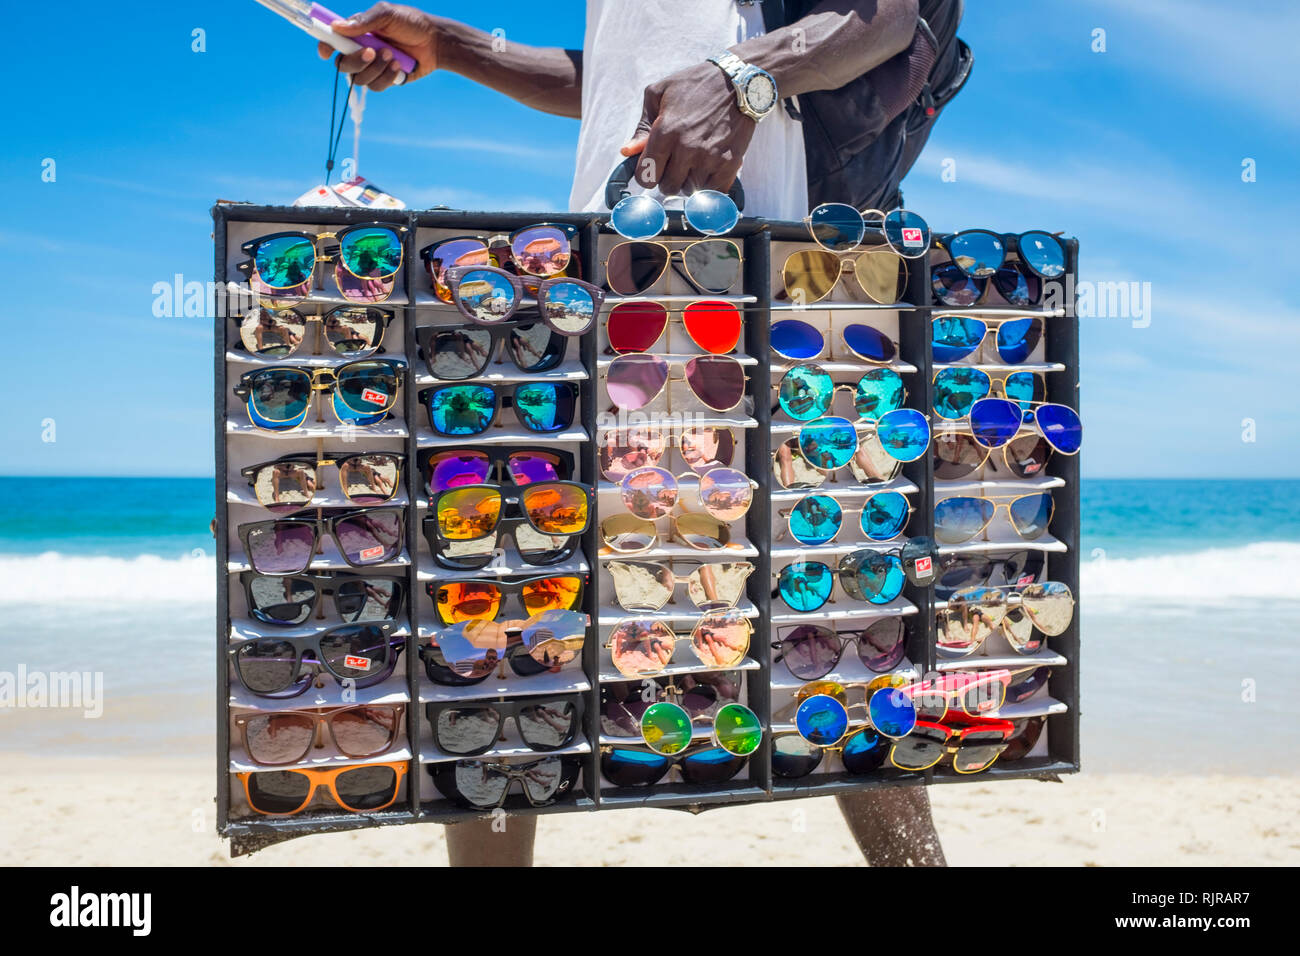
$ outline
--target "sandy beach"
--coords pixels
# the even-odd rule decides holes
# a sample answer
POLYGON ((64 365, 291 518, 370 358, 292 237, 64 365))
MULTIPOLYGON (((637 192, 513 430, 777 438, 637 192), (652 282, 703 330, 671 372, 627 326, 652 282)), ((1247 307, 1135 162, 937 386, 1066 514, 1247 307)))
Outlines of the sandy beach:
MULTIPOLYGON (((932 787, 935 819, 951 866, 1300 865, 1300 797, 1297 777, 1169 776, 1085 773, 1057 783, 1029 781, 932 787)), ((446 865, 442 826, 414 825, 376 831, 303 837, 234 861, 213 831, 213 785, 209 760, 53 758, 5 755, 0 797, 7 811, 0 819, 0 844, 8 864, 86 866, 155 865, 276 866, 309 865, 446 865)), ((549 816, 538 826, 537 865, 862 865, 832 799, 813 799, 790 804, 752 806, 693 815, 669 810, 633 810, 549 816)))

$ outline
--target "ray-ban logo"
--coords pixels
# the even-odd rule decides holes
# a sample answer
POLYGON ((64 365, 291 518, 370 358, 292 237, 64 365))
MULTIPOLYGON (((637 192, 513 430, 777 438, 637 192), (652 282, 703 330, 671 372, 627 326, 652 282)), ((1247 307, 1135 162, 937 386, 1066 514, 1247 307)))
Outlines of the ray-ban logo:
POLYGON ((134 936, 148 936, 151 930, 151 893, 82 893, 75 884, 68 893, 56 893, 51 898, 50 924, 55 927, 130 927, 134 936))

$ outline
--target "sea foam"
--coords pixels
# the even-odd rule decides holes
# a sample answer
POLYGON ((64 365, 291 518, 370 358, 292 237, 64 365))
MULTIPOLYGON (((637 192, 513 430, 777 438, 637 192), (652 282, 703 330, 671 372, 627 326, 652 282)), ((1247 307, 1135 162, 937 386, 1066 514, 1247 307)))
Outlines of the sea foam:
POLYGON ((1246 545, 1128 559, 1105 556, 1084 561, 1081 571, 1081 597, 1085 602, 1090 598, 1131 598, 1183 604, 1221 604, 1242 599, 1300 600, 1300 542, 1257 542, 1246 545))
POLYGON ((215 604, 215 558, 203 553, 177 558, 143 555, 128 558, 105 556, 68 555, 52 551, 36 555, 0 554, 0 604, 50 605, 105 604, 121 605, 144 604, 215 604))

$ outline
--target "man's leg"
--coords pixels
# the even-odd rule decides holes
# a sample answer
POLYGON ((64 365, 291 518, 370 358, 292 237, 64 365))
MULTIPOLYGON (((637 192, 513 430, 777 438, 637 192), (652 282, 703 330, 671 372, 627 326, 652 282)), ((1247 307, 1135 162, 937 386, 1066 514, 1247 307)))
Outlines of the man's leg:
POLYGON ((836 796, 839 807, 864 857, 870 866, 946 866, 941 844, 932 820, 927 791, 924 787, 898 787, 836 796))
POLYGON ((449 864, 454 867, 485 866, 532 867, 537 817, 532 814, 506 817, 504 831, 493 832, 494 819, 490 817, 480 818, 446 826, 446 832, 449 864))

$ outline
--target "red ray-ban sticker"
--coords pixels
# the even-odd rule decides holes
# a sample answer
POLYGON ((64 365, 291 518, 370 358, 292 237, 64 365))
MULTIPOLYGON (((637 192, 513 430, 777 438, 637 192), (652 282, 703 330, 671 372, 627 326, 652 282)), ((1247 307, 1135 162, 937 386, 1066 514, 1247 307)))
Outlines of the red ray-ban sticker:
POLYGON ((344 661, 345 666, 352 669, 367 671, 371 668, 371 660, 364 657, 358 656, 346 655, 344 661))
POLYGON ((923 234, 920 228, 904 227, 901 231, 902 241, 904 246, 910 248, 914 248, 923 246, 923 234))
POLYGON ((361 394, 362 400, 368 403, 379 405, 387 404, 389 396, 385 393, 381 391, 372 389, 364 389, 361 394))
POLYGON ((359 558, 365 560, 383 557, 386 549, 382 546, 374 546, 360 551, 359 558))
POLYGON ((1018 586, 1023 586, 1031 584, 1035 582, 1035 576, 1030 574, 1026 574, 1018 577, 1016 584, 1018 586))
POLYGON ((932 559, 929 555, 924 557, 917 558, 914 563, 914 572, 919 577, 929 577, 932 573, 932 559))

